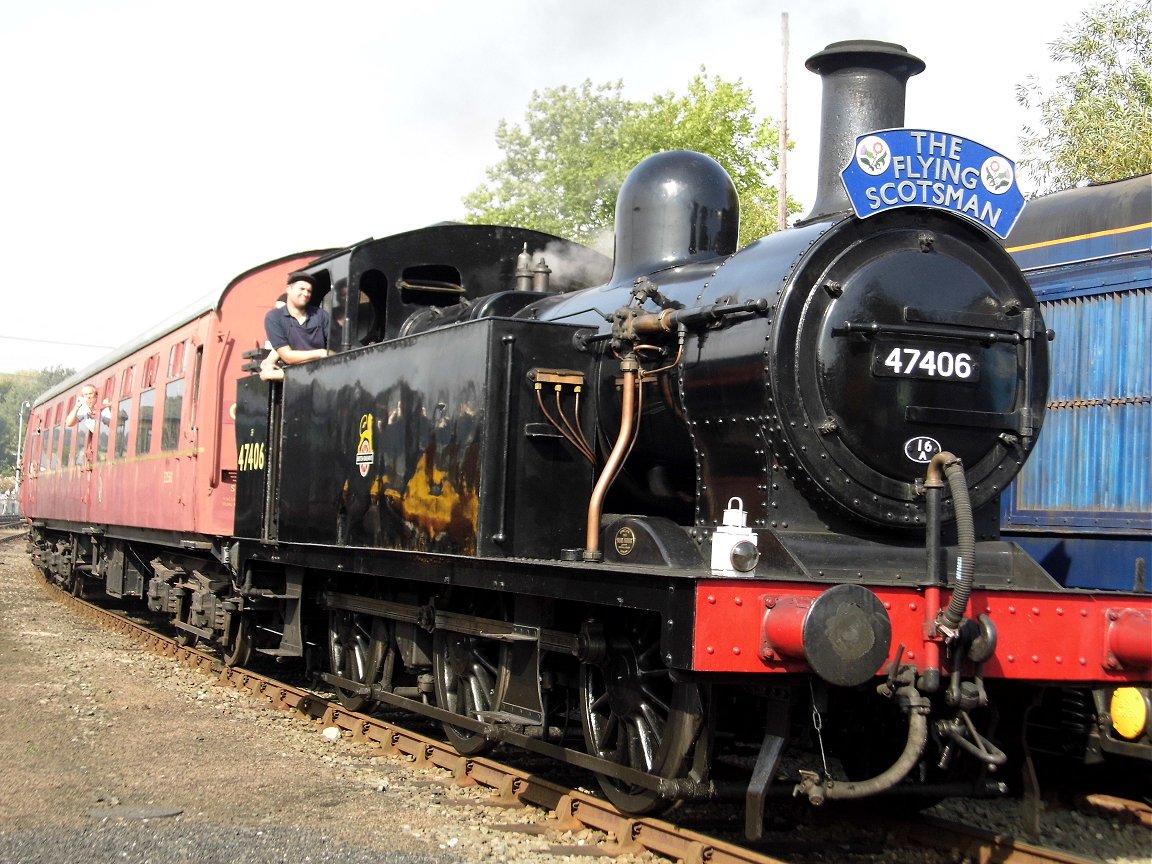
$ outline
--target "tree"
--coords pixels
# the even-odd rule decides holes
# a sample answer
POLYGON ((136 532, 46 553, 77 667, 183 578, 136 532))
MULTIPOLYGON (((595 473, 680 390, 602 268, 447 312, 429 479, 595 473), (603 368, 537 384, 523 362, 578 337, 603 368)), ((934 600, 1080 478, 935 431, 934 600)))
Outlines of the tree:
MULTIPOLYGON (((777 168, 776 152, 778 132, 770 120, 757 121, 751 95, 741 82, 726 82, 701 70, 682 97, 669 92, 646 102, 624 100, 622 83, 594 85, 586 80, 579 88, 559 87, 533 93, 523 125, 499 123, 496 142, 505 155, 500 163, 487 169, 488 180, 464 198, 468 222, 517 224, 590 244, 612 226, 617 192, 631 169, 649 154, 672 149, 691 149, 710 155, 723 165, 732 177, 741 200, 741 243, 776 230, 777 188, 768 181, 777 168)), ((800 212, 799 203, 789 200, 789 212, 800 212)))
POLYGON ((1084 181, 1098 182, 1121 179, 1152 171, 1152 2, 1148 0, 1111 0, 1082 13, 1075 24, 1066 25, 1062 37, 1049 44, 1052 60, 1072 65, 1073 70, 1059 77, 1050 93, 1044 91, 1035 77, 1017 88, 1017 102, 1027 109, 1039 109, 1042 128, 1026 127, 1020 141, 1024 155, 1019 164, 1048 192, 1072 187, 1084 181))
MULTIPOLYGON (((59 366, 36 371, 28 371, 0 374, 0 479, 5 483, 0 488, 7 488, 14 482, 20 430, 20 417, 24 402, 31 402, 40 394, 74 374, 74 370, 59 366)), ((27 423, 27 413, 24 413, 24 422, 27 423)), ((27 435, 27 424, 23 430, 27 435)))

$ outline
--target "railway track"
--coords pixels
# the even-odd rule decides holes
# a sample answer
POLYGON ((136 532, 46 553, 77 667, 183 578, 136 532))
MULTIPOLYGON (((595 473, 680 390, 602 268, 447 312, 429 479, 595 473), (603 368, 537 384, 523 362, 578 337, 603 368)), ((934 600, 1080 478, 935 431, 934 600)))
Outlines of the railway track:
POLYGON ((10 539, 13 537, 23 536, 24 517, 17 515, 2 515, 0 518, 0 541, 10 539))
MULTIPOLYGON (((593 854, 610 855, 646 852, 686 864, 785 864, 789 862, 848 860, 853 854, 836 829, 827 832, 834 840, 779 844, 789 847, 784 860, 775 849, 772 854, 683 825, 622 814, 604 800, 538 776, 527 770, 486 758, 462 756, 444 742, 381 717, 346 710, 342 705, 302 686, 278 680, 254 669, 228 668, 211 652, 181 645, 142 622, 65 593, 38 576, 38 581, 51 598, 110 630, 129 636, 154 652, 213 677, 219 684, 236 688, 285 712, 347 732, 357 742, 372 749, 380 756, 404 756, 420 769, 447 773, 458 786, 482 786, 491 790, 491 803, 500 806, 528 806, 546 809, 554 815, 556 830, 577 832, 591 829, 603 838, 593 854)), ((887 837, 886 851, 907 847, 910 859, 927 848, 965 857, 941 859, 1024 864, 1055 862, 1062 864, 1090 864, 1093 860, 938 819, 921 818, 914 821, 885 820, 878 826, 887 837)), ((1 536, 8 541, 20 534, 1 536)))

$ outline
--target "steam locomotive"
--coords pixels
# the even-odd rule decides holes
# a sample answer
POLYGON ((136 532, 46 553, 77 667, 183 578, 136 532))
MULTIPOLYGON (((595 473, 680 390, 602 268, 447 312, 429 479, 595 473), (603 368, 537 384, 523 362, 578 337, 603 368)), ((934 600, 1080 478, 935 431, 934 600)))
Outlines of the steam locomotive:
MULTIPOLYGON (((684 800, 734 793, 744 798, 748 836, 760 835, 766 797, 778 791, 820 802, 882 795, 1000 794, 1015 729, 995 725, 1048 686, 1120 688, 1147 681, 1152 663, 1152 606, 1147 595, 1066 589, 1000 533, 999 498, 1035 446, 1044 418, 1050 336, 1030 284, 986 224, 1001 218, 1002 156, 963 164, 964 138, 903 129, 905 82, 925 64, 889 42, 834 43, 807 62, 825 81, 818 203, 798 225, 737 250, 739 203, 730 177, 712 158, 680 150, 652 155, 630 174, 618 196, 613 260, 561 239, 517 228, 448 224, 271 262, 236 278, 217 302, 159 330, 41 397, 34 408, 23 495, 34 563, 63 586, 139 598, 169 616, 183 639, 218 643, 230 665, 264 657, 303 659, 351 710, 396 705, 437 720, 458 752, 478 755, 503 742, 594 771, 605 794, 627 813, 652 813, 684 800), (282 384, 256 376, 261 316, 285 280, 306 273, 331 316, 333 357, 288 368, 282 384), (97 382, 113 408, 88 440, 63 423, 78 383, 97 382), (876 182, 861 206, 840 169, 854 164, 876 182), (881 183, 892 164, 933 176, 881 183), (752 774, 733 781, 727 771, 744 756, 752 774), (897 151, 923 143, 919 162, 897 151)), ((1123 734, 1147 740, 1146 707, 1123 734)))

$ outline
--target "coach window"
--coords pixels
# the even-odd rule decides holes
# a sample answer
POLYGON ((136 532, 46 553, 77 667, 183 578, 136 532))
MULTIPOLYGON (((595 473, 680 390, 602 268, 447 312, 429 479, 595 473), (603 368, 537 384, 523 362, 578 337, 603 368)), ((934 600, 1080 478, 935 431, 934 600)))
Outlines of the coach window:
MULTIPOLYGON (((107 461, 110 438, 111 409, 101 409, 99 417, 97 448, 97 460, 101 462, 107 461)), ((115 378, 111 376, 105 380, 103 387, 98 389, 100 393, 107 394, 109 399, 114 392, 115 378)))
POLYGON ((55 413, 55 421, 52 431, 50 461, 50 469, 54 470, 60 467, 59 453, 62 435, 62 403, 56 406, 55 413))
POLYGON ((165 388, 162 418, 161 451, 173 451, 179 448, 181 421, 185 390, 184 376, 188 341, 183 341, 172 346, 169 353, 168 372, 169 381, 165 388))
MULTIPOLYGON (((42 449, 44 436, 42 429, 38 429, 34 432, 30 429, 27 440, 25 457, 28 468, 34 473, 39 460, 42 455, 42 449)), ((29 422, 31 428, 31 416, 29 422)))
MULTIPOLYGON (((65 426, 63 430, 63 453, 61 463, 62 467, 69 467, 72 463, 73 427, 65 426)), ((63 408, 66 408, 62 416, 66 417, 70 412, 76 398, 73 396, 63 408)))
POLYGON ((191 395, 190 396, 192 414, 190 418, 190 424, 195 430, 196 414, 199 404, 200 387, 203 368, 203 354, 204 350, 203 345, 196 347, 194 357, 192 373, 191 395))
POLYGON ((131 397, 121 399, 117 408, 116 428, 114 454, 114 459, 122 459, 126 456, 128 447, 128 437, 131 413, 131 397))
POLYGON ((168 372, 167 376, 169 379, 182 377, 184 372, 184 361, 186 349, 186 343, 182 341, 172 346, 169 353, 168 372))
POLYGON ((155 354, 146 361, 142 378, 140 382, 141 390, 139 397, 139 412, 136 431, 136 443, 135 452, 137 456, 149 453, 152 448, 155 400, 155 380, 161 355, 155 354))
POLYGON ((114 459, 122 459, 127 455, 131 413, 131 397, 133 389, 135 367, 131 366, 123 371, 120 395, 120 400, 117 406, 115 436, 114 459))
MULTIPOLYGON (((40 449, 39 468, 42 472, 48 470, 50 464, 52 428, 46 425, 39 437, 40 449)), ((45 416, 44 420, 45 424, 51 424, 50 412, 45 412, 45 416)))
POLYGON ((138 456, 151 452, 152 445, 155 399, 155 389, 149 389, 141 392, 139 399, 139 411, 135 452, 138 456))

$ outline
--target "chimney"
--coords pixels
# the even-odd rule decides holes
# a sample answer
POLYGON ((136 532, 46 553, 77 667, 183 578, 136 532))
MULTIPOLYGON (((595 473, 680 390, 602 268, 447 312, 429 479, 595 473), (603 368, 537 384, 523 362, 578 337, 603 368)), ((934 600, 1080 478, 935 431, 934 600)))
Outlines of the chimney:
POLYGON ((839 173, 852 157, 856 137, 868 132, 904 126, 906 87, 907 79, 925 70, 925 63, 898 44, 869 40, 834 42, 806 61, 806 68, 823 78, 820 149, 816 201, 811 212, 796 224, 800 225, 852 209, 839 173))

